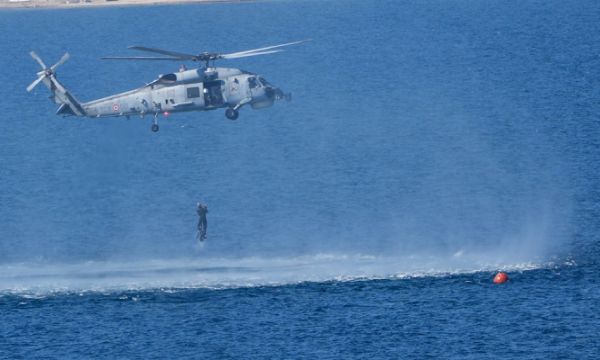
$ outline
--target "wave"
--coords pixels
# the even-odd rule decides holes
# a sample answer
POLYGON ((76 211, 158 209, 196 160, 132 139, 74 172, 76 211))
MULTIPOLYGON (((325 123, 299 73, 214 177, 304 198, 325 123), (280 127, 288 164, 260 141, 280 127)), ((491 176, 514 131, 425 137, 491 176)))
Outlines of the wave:
POLYGON ((264 258, 260 257, 234 258, 193 258, 159 259, 140 261, 89 261, 71 264, 41 264, 25 263, 0 265, 0 295, 15 294, 33 296, 55 293, 92 292, 114 292, 134 290, 169 289, 191 289, 198 288, 217 289, 247 287, 287 285, 309 282, 347 281, 445 276, 495 270, 519 271, 536 269, 549 266, 547 262, 527 262, 511 263, 491 259, 485 260, 474 254, 470 256, 458 252, 448 257, 427 255, 381 256, 358 254, 320 254, 291 257, 264 258))

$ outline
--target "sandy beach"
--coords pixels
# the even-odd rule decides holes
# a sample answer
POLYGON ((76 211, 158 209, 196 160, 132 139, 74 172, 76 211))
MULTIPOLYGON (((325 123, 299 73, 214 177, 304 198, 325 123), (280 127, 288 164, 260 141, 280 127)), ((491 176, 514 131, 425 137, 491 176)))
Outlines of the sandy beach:
POLYGON ((186 3, 206 3, 229 2, 236 2, 247 1, 245 0, 0 0, 0 9, 37 8, 78 8, 87 7, 110 6, 129 6, 152 5, 179 4, 186 3))

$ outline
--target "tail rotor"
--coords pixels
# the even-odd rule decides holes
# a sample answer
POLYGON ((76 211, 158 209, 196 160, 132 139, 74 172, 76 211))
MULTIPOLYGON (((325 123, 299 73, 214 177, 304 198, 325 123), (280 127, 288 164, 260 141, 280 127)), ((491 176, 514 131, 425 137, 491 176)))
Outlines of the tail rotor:
POLYGON ((32 50, 29 55, 41 66, 42 70, 37 73, 37 77, 26 89, 29 93, 42 81, 48 88, 52 94, 50 98, 54 103, 60 105, 60 106, 56 113, 65 116, 75 115, 76 116, 86 116, 86 111, 82 106, 58 80, 55 75, 56 69, 70 58, 69 53, 65 53, 60 59, 59 61, 50 67, 48 67, 38 55, 32 50))
POLYGON ((64 54, 58 62, 49 68, 46 65, 38 55, 33 51, 31 51, 30 54, 33 59, 41 66, 42 70, 37 73, 38 78, 31 83, 27 88, 28 92, 32 91, 37 85, 45 79, 54 75, 56 68, 57 68, 69 59, 70 56, 68 52, 64 54))

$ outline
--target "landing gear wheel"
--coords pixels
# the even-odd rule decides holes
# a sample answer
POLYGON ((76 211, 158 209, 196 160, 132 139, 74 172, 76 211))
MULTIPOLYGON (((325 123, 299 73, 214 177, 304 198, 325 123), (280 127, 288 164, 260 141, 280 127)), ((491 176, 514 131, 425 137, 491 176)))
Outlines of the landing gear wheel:
POLYGON ((239 114, 240 113, 236 110, 232 108, 228 108, 225 113, 226 117, 231 120, 235 120, 238 118, 239 114))
POLYGON ((157 132, 159 131, 159 127, 158 124, 152 124, 151 129, 153 132, 157 132))

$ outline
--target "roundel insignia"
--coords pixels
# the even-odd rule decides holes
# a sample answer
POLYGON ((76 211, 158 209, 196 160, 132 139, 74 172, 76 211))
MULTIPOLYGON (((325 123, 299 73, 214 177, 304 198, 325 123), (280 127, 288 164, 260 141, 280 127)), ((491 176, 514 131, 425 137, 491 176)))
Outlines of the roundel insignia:
POLYGON ((119 105, 117 104, 113 104, 112 108, 114 112, 118 112, 119 110, 119 105))

